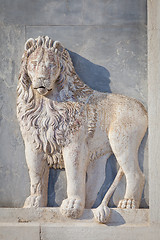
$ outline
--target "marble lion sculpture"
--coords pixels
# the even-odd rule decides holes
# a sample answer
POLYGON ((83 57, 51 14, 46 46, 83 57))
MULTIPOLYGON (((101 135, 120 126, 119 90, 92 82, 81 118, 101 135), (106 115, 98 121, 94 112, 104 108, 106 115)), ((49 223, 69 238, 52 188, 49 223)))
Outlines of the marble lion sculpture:
POLYGON ((62 214, 71 218, 77 218, 81 216, 85 207, 91 208, 104 181, 105 177, 105 168, 106 162, 110 155, 114 154, 120 166, 119 170, 115 179, 99 207, 94 212, 96 220, 103 223, 107 222, 110 210, 107 206, 110 197, 115 189, 123 174, 126 176, 126 190, 124 198, 119 203, 118 208, 138 208, 139 206, 144 185, 144 176, 141 171, 138 162, 138 150, 147 128, 147 113, 143 105, 135 99, 116 94, 101 93, 91 89, 81 81, 74 69, 69 53, 60 43, 46 36, 35 39, 30 39, 26 42, 24 53, 22 59, 17 92, 17 115, 25 145, 25 154, 31 183, 30 188, 30 195, 26 200, 24 204, 25 208, 36 207, 43 207, 47 206, 47 199, 49 168, 61 169, 65 167, 67 179, 67 199, 63 200, 60 209, 62 214))

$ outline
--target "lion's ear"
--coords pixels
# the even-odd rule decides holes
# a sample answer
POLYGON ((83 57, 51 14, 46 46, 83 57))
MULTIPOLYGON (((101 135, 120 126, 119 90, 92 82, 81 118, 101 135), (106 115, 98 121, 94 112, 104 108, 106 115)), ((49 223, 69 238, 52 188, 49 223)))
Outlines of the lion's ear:
POLYGON ((25 50, 27 51, 32 47, 34 46, 35 42, 36 41, 32 38, 31 38, 27 40, 25 44, 25 50))
POLYGON ((53 45, 53 46, 55 50, 56 53, 57 51, 57 50, 61 52, 63 52, 63 48, 64 49, 62 45, 59 41, 55 41, 53 45))

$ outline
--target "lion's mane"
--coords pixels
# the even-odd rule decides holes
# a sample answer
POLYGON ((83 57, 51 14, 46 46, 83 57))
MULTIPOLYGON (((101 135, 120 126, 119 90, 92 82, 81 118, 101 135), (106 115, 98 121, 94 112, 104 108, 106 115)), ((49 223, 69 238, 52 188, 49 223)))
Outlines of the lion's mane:
MULTIPOLYGON (((35 148, 42 150, 45 154, 47 160, 50 167, 59 168, 63 168, 64 166, 62 151, 63 146, 69 143, 69 134, 78 129, 85 116, 83 115, 85 111, 82 111, 88 98, 92 93, 93 91, 80 80, 75 71, 71 59, 67 50, 61 46, 58 50, 58 53, 60 57, 61 73, 57 80, 57 88, 61 97, 61 102, 55 102, 43 96, 37 94, 32 87, 30 79, 27 72, 27 61, 29 56, 34 52, 37 47, 50 48, 55 55, 54 41, 47 37, 38 37, 35 41, 33 46, 27 50, 24 51, 22 58, 17 91, 17 114, 23 137, 25 137, 25 132, 28 131, 30 132, 28 141, 35 144, 35 148), (68 87, 68 95, 64 95, 64 87, 66 83, 68 87)), ((92 133, 93 126, 88 126, 89 131, 92 133)), ((90 113, 91 117, 94 116, 92 110, 87 112, 90 113)), ((93 121, 89 121, 93 124, 93 121)))

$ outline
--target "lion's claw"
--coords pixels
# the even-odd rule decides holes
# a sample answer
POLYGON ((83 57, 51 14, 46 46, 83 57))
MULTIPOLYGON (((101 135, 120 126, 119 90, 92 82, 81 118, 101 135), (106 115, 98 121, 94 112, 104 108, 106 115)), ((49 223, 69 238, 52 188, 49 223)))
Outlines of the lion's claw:
POLYGON ((96 220, 100 223, 107 223, 109 219, 110 215, 110 210, 106 205, 102 204, 97 208, 95 209, 94 216, 96 220))
POLYGON ((135 200, 133 199, 122 199, 124 200, 120 200, 118 206, 118 208, 125 209, 135 209, 136 207, 135 200))
POLYGON ((73 218, 77 218, 81 216, 83 212, 84 207, 81 200, 80 199, 72 198, 68 198, 64 200, 63 201, 61 205, 60 210, 62 214, 63 215, 67 217, 73 218))

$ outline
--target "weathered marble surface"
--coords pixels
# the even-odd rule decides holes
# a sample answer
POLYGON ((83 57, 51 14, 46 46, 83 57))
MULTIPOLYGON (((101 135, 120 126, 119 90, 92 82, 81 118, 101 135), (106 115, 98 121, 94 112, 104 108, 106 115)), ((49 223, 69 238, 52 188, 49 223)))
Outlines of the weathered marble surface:
MULTIPOLYGON (((1 68, 0 73, 1 79, 0 88, 2 101, 0 103, 3 107, 1 111, 2 120, 0 130, 1 134, 0 139, 0 150, 1 154, 0 161, 0 182, 2 182, 0 189, 0 206, 19 207, 23 205, 24 200, 29 192, 29 180, 24 154, 24 148, 16 118, 15 112, 16 100, 15 98, 19 64, 25 40, 29 37, 36 37, 42 34, 58 39, 71 51, 71 56, 75 66, 76 70, 80 77, 92 87, 101 91, 106 90, 124 94, 134 97, 143 102, 147 107, 147 88, 146 65, 146 11, 146 1, 142 1, 123 0, 120 5, 118 1, 99 1, 99 6, 96 1, 92 1, 92 5, 87 1, 83 1, 85 7, 82 11, 82 1, 69 1, 69 9, 73 11, 67 10, 67 1, 52 1, 51 6, 49 1, 44 3, 43 1, 33 2, 29 12, 25 11, 30 7, 29 1, 13 1, 5 0, 1 1, 0 16, 0 20, 12 26, 0 24, 1 32, 0 36, 1 40, 1 68), (24 27, 16 26, 12 24, 17 24, 34 25, 32 26, 26 26, 26 32, 24 27), (14 61, 16 68, 12 70, 12 60, 14 61), (97 16, 95 19, 93 11, 97 11, 97 16), (46 26, 58 24, 62 26, 46 26), (91 74, 86 74, 89 68, 91 74), (104 10, 106 14, 100 14, 104 10), (11 88, 12 82, 14 78, 13 86, 11 88), (6 103, 4 108, 3 100, 6 103), (89 7, 93 7, 91 12, 89 7), (82 20, 82 13, 83 11, 83 23, 82 20), (23 187, 24 182, 26 187, 23 187), (116 4, 119 4, 118 8, 116 4), (39 14, 40 12, 45 14, 39 14)), ((52 184, 49 185, 49 206, 56 206, 60 204, 65 195, 66 184, 65 183, 65 171, 55 174, 53 169, 49 178, 59 179, 55 182, 56 195, 52 184), (55 196, 55 201, 52 197, 55 196)), ((148 172, 148 161, 146 140, 144 140, 139 152, 140 158, 140 163, 147 180, 148 172)), ((112 166, 112 161, 115 166, 115 161, 110 159, 107 168, 107 175, 105 185, 110 185, 116 173, 116 168, 112 166)), ((148 180, 145 186, 141 207, 146 207, 148 204, 148 180)), ((115 194, 119 199, 123 193, 124 186, 121 183, 115 194)), ((102 187, 96 205, 105 193, 102 187)), ((114 196, 109 204, 114 207, 115 200, 114 196)))
POLYGON ((23 27, 19 26, 13 26, 0 24, 0 53, 1 57, 0 64, 0 184, 0 205, 3 207, 8 206, 21 206, 26 193, 29 179, 28 178, 27 169, 26 165, 24 161, 24 147, 22 139, 20 135, 19 128, 16 118, 16 97, 17 79, 19 68, 19 63, 23 49, 25 35, 23 27))
POLYGON ((150 211, 150 222, 154 224, 156 223, 160 223, 160 209, 156 207, 160 199, 160 179, 159 162, 160 150, 159 146, 160 138, 160 126, 159 128, 160 120, 160 99, 159 95, 160 91, 160 67, 159 69, 160 61, 160 1, 148 1, 148 92, 149 114, 150 118, 149 125, 150 123, 149 130, 149 179, 150 211))
POLYGON ((0 17, 0 21, 11 24, 19 24, 40 26, 57 25, 105 25, 111 24, 116 25, 141 23, 144 24, 146 23, 146 0, 121 0, 121 2, 118 0, 110 1, 112 0, 99 0, 97 3, 97 0, 44 0, 35 1, 29 0, 1 0, 0 17))
MULTIPOLYGON (((66 218, 60 213, 60 209, 56 207, 52 208, 34 208, 30 209, 20 208, 0 208, 0 224, 3 223, 10 223, 8 222, 17 223, 32 223, 30 222, 35 223, 37 222, 42 223, 64 223, 73 224, 77 223, 80 225, 83 219, 83 224, 85 224, 89 226, 90 223, 93 227, 98 225, 94 218, 94 215, 95 209, 85 209, 83 214, 80 219, 76 219, 66 218)), ((115 225, 120 226, 124 225, 131 224, 132 226, 136 224, 139 226, 143 224, 143 225, 147 225, 149 216, 148 213, 149 213, 148 209, 116 209, 112 208, 110 217, 109 222, 107 225, 111 226, 115 225)), ((102 224, 98 224, 100 226, 102 226, 102 224)))
POLYGON ((142 234, 145 240, 151 240, 154 235, 154 239, 159 239, 160 232, 159 228, 154 226, 152 227, 145 225, 139 226, 135 226, 129 225, 122 227, 115 227, 111 226, 107 227, 102 225, 94 226, 90 224, 82 223, 78 224, 78 223, 74 224, 58 223, 46 223, 42 224, 36 223, 2 223, 0 226, 1 236, 1 240, 10 240, 11 236, 17 240, 21 240, 23 237, 23 240, 28 240, 28 238, 31 240, 53 240, 53 235, 55 239, 62 240, 66 239, 79 240, 83 239, 86 240, 90 239, 97 240, 97 235, 99 240, 105 240, 107 236, 107 240, 118 239, 122 238, 120 239, 134 240, 136 235, 136 240, 142 240, 142 234))

